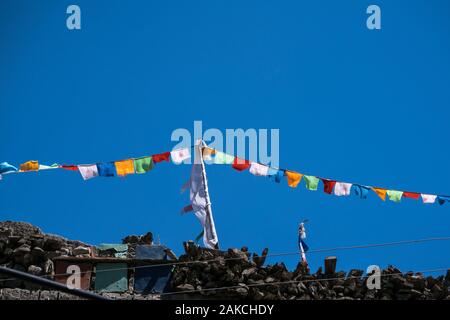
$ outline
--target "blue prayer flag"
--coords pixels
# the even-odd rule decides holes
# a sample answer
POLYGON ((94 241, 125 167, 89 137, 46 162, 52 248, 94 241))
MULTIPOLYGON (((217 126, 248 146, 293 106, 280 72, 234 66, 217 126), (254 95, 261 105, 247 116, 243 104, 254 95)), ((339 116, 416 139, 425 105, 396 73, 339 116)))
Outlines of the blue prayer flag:
POLYGON ((116 169, 114 163, 115 162, 109 162, 105 163, 98 163, 97 166, 99 176, 106 177, 112 177, 116 175, 116 169))

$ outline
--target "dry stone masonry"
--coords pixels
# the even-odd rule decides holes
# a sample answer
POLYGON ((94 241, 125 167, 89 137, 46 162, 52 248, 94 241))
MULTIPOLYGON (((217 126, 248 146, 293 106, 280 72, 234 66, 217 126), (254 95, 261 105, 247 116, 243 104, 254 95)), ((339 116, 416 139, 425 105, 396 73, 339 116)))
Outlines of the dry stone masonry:
MULTIPOLYGON (((176 260, 170 260, 175 262, 167 294, 158 295, 154 294, 145 295, 133 293, 132 287, 125 293, 102 293, 112 299, 206 299, 301 300, 315 300, 326 299, 349 300, 362 299, 405 300, 450 299, 450 270, 444 275, 434 277, 412 272, 403 273, 391 265, 382 271, 381 290, 368 290, 366 284, 367 279, 362 270, 341 271, 328 274, 323 273, 321 267, 316 273, 311 273, 300 263, 294 271, 289 271, 283 263, 264 266, 268 249, 264 250, 261 255, 249 253, 247 248, 219 251, 200 248, 191 241, 184 244, 185 253, 176 260)), ((91 257, 95 247, 79 241, 72 241, 59 236, 44 233, 38 228, 26 222, 0 222, 0 265, 37 275, 52 278, 54 274, 54 259, 64 257, 91 257)), ((20 299, 33 300, 63 300, 80 298, 65 293, 47 290, 36 285, 6 276, 0 275, 0 300, 20 299)), ((128 236, 122 240, 128 244, 128 257, 133 256, 137 244, 152 242, 151 233, 141 236, 128 236)))

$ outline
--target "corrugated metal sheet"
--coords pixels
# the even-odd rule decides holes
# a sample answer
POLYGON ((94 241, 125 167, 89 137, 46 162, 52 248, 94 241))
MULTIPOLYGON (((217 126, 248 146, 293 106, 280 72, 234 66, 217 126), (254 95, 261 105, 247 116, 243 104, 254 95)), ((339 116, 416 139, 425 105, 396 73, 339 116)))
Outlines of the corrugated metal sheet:
POLYGON ((100 263, 96 265, 95 290, 101 292, 124 292, 128 290, 128 271, 126 263, 100 263))
POLYGON ((134 279, 134 291, 137 293, 147 294, 152 293, 163 293, 166 289, 169 282, 172 274, 173 266, 169 265, 167 266, 156 266, 142 267, 136 268, 134 279))
POLYGON ((91 263, 77 263, 65 261, 55 261, 55 281, 68 286, 77 287, 74 277, 78 276, 80 277, 79 288, 77 289, 90 290, 91 277, 93 266, 91 263))
POLYGON ((120 258, 127 258, 128 246, 127 244, 101 244, 97 247, 100 252, 100 256, 101 255, 108 251, 112 251, 114 256, 120 258))
POLYGON ((136 259, 148 259, 161 260, 165 260, 167 259, 167 255, 165 251, 167 247, 159 245, 139 245, 137 246, 136 247, 136 251, 135 255, 136 259))

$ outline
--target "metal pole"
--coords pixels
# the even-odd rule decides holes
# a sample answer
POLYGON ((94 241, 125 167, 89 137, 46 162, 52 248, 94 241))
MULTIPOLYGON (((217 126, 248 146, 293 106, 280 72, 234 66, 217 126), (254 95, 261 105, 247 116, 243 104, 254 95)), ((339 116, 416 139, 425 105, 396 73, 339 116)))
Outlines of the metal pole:
MULTIPOLYGON (((204 141, 202 139, 198 145, 200 156, 200 162, 202 170, 202 177, 205 190, 206 203, 206 207, 205 210, 207 215, 206 218, 210 221, 209 225, 212 227, 214 224, 214 221, 212 217, 212 211, 209 193, 207 181, 206 176, 206 172, 205 165, 203 159, 203 151, 206 145, 204 141)), ((219 243, 217 243, 215 247, 215 249, 219 249, 219 243)), ((214 229, 216 228, 211 228, 210 231, 211 235, 212 234, 214 229)))
POLYGON ((43 286, 51 288, 71 294, 85 298, 97 300, 111 300, 108 298, 88 291, 77 289, 72 289, 60 283, 47 279, 40 277, 27 273, 12 269, 6 267, 0 266, 0 273, 6 274, 11 276, 31 282, 39 284, 43 286))

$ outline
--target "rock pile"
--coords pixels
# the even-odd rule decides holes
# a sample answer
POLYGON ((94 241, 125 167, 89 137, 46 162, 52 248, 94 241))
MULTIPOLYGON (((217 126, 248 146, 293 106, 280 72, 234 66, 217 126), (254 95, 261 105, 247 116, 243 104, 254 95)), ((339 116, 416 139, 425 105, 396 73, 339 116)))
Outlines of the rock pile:
POLYGON ((179 293, 179 297, 188 297, 200 299, 217 298, 234 299, 275 300, 291 300, 295 299, 306 300, 335 299, 341 300, 376 299, 389 300, 393 299, 402 300, 450 299, 450 270, 443 276, 435 278, 418 273, 410 272, 404 273, 392 266, 382 271, 380 290, 369 290, 366 284, 368 276, 363 276, 363 270, 351 270, 347 273, 342 271, 323 275, 321 267, 316 273, 312 274, 300 263, 293 272, 288 271, 283 263, 262 267, 250 259, 248 252, 236 249, 231 249, 220 254, 198 248, 197 250, 187 249, 185 255, 180 256, 180 261, 196 261, 185 265, 177 265, 174 271, 172 279, 172 290, 179 293))
MULTIPOLYGON (((43 234, 40 229, 28 223, 7 221, 5 222, 0 222, 0 265, 8 267, 13 269, 30 273, 39 276, 49 276, 53 274, 54 266, 52 259, 59 256, 84 256, 90 254, 90 247, 82 242, 68 240, 60 236, 48 234, 43 234)), ((34 288, 34 285, 18 280, 3 280, 0 274, 0 287, 21 288, 34 288)))
MULTIPOLYGON (((178 260, 174 260, 175 265, 170 285, 171 294, 161 296, 162 299, 243 299, 266 300, 270 299, 289 300, 295 299, 306 300, 331 299, 348 300, 362 299, 405 300, 445 299, 450 300, 450 270, 443 276, 434 277, 412 272, 403 273, 391 265, 382 272, 380 290, 369 290, 366 284, 368 278, 362 270, 357 270, 323 273, 321 268, 313 274, 301 263, 294 271, 289 271, 283 263, 263 267, 268 250, 264 250, 261 255, 252 254, 245 248, 222 251, 203 249, 191 242, 183 243, 185 252, 178 260)), ((90 257, 94 248, 79 241, 71 241, 59 236, 45 234, 38 228, 27 223, 13 222, 0 222, 0 265, 41 276, 51 276, 53 272, 53 258, 61 256, 69 256, 90 257)), ((18 297, 22 299, 67 299, 66 295, 55 292, 42 290, 34 285, 9 278, 5 281, 5 276, 0 275, 0 299, 13 299, 18 297)), ((152 237, 150 233, 143 236, 128 236, 122 241, 128 245, 132 256, 136 244, 152 244, 152 237)), ((122 299, 158 299, 160 296, 142 296, 128 292, 119 294, 108 294, 111 298, 122 299)))

